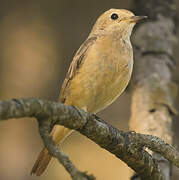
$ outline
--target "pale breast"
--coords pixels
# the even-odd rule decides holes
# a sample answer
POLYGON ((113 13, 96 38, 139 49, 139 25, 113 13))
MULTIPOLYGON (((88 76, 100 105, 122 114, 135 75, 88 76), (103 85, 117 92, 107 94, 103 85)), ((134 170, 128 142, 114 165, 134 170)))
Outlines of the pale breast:
POLYGON ((97 42, 89 52, 82 66, 77 74, 73 79, 70 84, 68 91, 67 103, 76 106, 80 108, 85 107, 86 110, 91 113, 95 113, 103 109, 109 105, 123 92, 127 85, 129 81, 131 76, 133 60, 130 52, 126 55, 126 51, 121 52, 120 48, 115 46, 111 46, 112 42, 110 40, 106 40, 102 39, 97 42))

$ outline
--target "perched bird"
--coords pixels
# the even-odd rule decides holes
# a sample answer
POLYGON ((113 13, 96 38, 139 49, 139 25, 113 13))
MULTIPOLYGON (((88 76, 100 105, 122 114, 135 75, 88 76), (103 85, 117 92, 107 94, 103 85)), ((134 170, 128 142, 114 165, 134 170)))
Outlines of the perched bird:
MULTIPOLYGON (((65 79, 63 83, 59 97, 59 102, 80 108, 90 113, 97 113, 108 106, 119 97, 126 87, 131 77, 133 66, 133 52, 130 40, 130 36, 133 28, 136 22, 146 17, 147 16, 136 16, 130 11, 123 9, 110 9, 102 14, 97 20, 92 29, 88 37, 84 42, 76 53, 70 66, 65 79)), ((45 147, 41 152, 30 174, 40 175, 43 173, 51 159, 51 156, 45 147)), ((62 141, 72 130, 66 128, 62 126, 57 125, 52 128, 51 135, 58 146, 62 141)))

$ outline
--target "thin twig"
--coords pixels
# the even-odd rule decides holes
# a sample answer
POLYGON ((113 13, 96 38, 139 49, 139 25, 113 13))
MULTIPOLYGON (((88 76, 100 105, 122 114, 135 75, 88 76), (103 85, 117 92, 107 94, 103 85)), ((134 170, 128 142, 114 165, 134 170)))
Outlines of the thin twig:
POLYGON ((95 177, 93 175, 89 175, 85 172, 82 172, 78 170, 72 162, 67 155, 58 148, 55 143, 51 137, 49 132, 50 124, 49 125, 50 120, 48 118, 46 119, 44 118, 39 120, 39 132, 44 143, 46 148, 47 148, 50 154, 54 157, 58 159, 58 160, 64 167, 71 176, 73 180, 95 180, 95 177))

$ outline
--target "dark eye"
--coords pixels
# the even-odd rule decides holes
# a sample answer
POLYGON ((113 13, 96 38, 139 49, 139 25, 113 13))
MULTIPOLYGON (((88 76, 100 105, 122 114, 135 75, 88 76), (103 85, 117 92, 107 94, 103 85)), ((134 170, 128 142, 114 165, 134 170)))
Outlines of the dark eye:
POLYGON ((111 19, 115 20, 118 19, 118 15, 115 13, 114 12, 111 16, 111 19))

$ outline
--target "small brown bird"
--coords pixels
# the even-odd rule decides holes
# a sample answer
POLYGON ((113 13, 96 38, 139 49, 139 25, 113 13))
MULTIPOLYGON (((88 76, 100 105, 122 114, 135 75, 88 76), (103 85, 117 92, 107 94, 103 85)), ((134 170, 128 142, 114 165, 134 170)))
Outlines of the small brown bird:
MULTIPOLYGON (((62 86, 59 98, 59 102, 80 108, 90 113, 97 113, 108 106, 119 97, 126 87, 130 79, 133 67, 133 52, 130 40, 130 36, 133 28, 136 22, 146 17, 147 16, 136 16, 130 11, 123 9, 110 9, 102 14, 98 19, 92 29, 86 41, 84 42, 76 53, 70 66, 67 74, 62 86)), ((46 168, 51 159, 51 156, 45 147, 41 152, 30 174, 34 174, 38 176, 42 174, 46 168)), ((51 135, 58 146, 67 135, 68 135, 73 131, 62 126, 57 125, 51 130, 51 135)))

